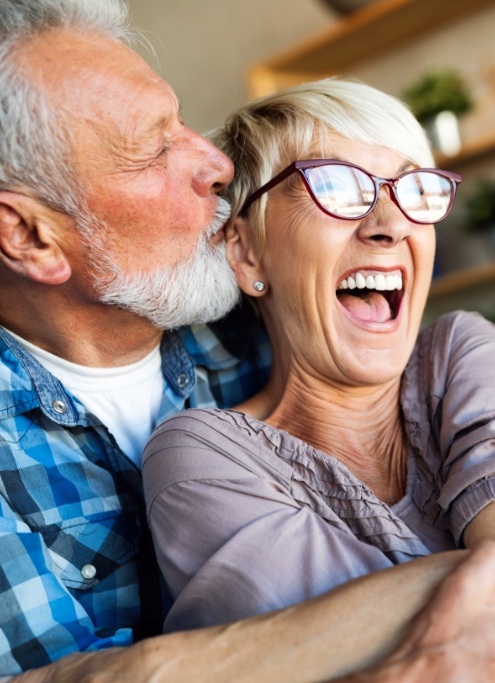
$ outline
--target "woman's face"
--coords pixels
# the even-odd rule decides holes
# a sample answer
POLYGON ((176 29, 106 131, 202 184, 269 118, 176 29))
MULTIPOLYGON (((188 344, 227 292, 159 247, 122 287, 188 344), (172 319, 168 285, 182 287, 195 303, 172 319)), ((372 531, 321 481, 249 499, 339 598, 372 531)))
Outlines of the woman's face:
MULTIPOLYGON (((270 191, 266 220, 266 249, 255 273, 239 278, 242 288, 251 295, 254 291, 248 277, 263 280, 268 286, 260 302, 276 334, 276 343, 289 350, 290 361, 305 372, 341 385, 370 386, 390 381, 400 376, 412 351, 419 328, 432 274, 436 234, 432 225, 420 225, 410 222, 390 199, 389 190, 383 187, 375 209, 363 219, 350 221, 333 218, 323 213, 311 199, 299 175, 296 174, 270 191), (367 283, 364 289, 348 289, 349 279, 367 283), (395 290, 378 291, 374 287, 383 279, 395 290)), ((395 177, 410 167, 401 156, 389 150, 333 135, 330 149, 326 150, 326 156, 354 163, 377 176, 385 178, 395 177)))

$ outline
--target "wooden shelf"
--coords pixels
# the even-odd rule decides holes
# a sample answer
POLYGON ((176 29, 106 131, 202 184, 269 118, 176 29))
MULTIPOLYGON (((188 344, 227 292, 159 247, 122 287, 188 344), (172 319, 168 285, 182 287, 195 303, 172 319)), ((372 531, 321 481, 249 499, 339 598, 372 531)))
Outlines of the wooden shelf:
POLYGON ((319 34, 260 64, 253 65, 247 74, 252 97, 257 97, 298 82, 344 71, 356 64, 382 55, 457 21, 486 7, 493 6, 493 0, 376 0, 375 2, 335 22, 319 34))
POLYGON ((430 289, 429 298, 430 300, 455 294, 459 292, 482 286, 489 285, 495 293, 495 262, 489 264, 459 271, 447 274, 433 281, 430 289))
POLYGON ((484 157, 489 155, 495 153, 495 131, 487 134, 476 139, 468 140, 464 143, 460 152, 456 156, 450 157, 436 154, 437 165, 442 168, 447 169, 456 169, 463 164, 480 160, 484 157))
POLYGON ((433 281, 423 317, 422 326, 426 326, 445 312, 462 309, 467 310, 476 310, 483 314, 486 318, 495 321, 495 262, 489 264, 454 272, 441 277, 433 281))

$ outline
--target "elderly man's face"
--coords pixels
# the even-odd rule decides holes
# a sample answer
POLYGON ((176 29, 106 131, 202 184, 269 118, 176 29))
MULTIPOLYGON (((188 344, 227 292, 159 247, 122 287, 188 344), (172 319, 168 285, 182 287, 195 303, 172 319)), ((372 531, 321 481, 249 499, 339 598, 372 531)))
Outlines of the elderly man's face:
MULTIPOLYGON (((76 166, 82 180, 90 214, 107 226, 105 237, 112 259, 124 273, 145 273, 176 266, 191 257, 201 236, 212 223, 218 204, 217 191, 231 180, 233 170, 230 161, 209 142, 183 125, 176 96, 172 88, 157 76, 139 56, 128 48, 105 37, 59 30, 32 40, 21 56, 30 77, 48 91, 52 104, 69 118, 76 143, 76 166)), ((213 245, 221 240, 224 234, 220 231, 208 241, 213 245)), ((77 269, 77 252, 73 258, 73 270, 77 269)), ((80 262, 81 270, 88 266, 80 262)))

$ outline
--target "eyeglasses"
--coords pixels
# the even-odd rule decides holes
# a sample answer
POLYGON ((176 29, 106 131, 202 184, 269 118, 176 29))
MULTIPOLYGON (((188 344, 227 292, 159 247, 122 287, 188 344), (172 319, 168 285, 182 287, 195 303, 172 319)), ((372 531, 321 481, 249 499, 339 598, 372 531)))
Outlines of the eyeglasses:
POLYGON ((380 178, 351 163, 327 159, 297 160, 248 197, 243 207, 242 213, 262 195, 294 173, 299 173, 313 201, 325 213, 338 219, 353 220, 364 218, 373 210, 377 202, 381 187, 385 185, 390 188, 390 198, 410 221, 421 224, 432 224, 443 220, 449 213, 453 204, 458 183, 462 180, 460 174, 431 168, 409 170, 395 178, 380 178))

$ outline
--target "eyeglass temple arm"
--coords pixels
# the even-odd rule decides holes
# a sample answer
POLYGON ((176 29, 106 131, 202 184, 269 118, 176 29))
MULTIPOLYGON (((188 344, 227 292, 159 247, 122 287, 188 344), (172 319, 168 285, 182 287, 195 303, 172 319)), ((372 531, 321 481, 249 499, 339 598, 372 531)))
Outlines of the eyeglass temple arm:
POLYGON ((257 200, 261 196, 270 190, 286 178, 297 170, 297 162, 293 162, 292 164, 274 177, 268 182, 259 188, 247 198, 241 210, 241 214, 245 212, 253 202, 257 200))

